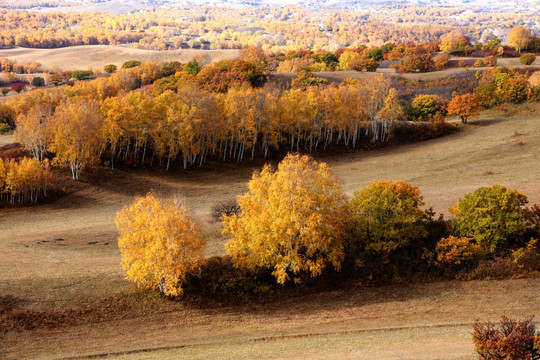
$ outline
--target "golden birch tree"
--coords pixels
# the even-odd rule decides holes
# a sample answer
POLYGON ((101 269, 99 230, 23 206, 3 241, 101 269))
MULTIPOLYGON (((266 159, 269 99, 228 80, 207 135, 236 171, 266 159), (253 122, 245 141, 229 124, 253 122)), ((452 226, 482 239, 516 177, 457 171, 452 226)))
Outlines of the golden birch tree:
POLYGON ((182 286, 188 275, 197 271, 203 258, 203 252, 205 243, 201 235, 200 227, 190 218, 187 210, 181 201, 167 202, 161 200, 152 194, 148 194, 144 197, 137 198, 134 203, 123 208, 116 216, 116 224, 120 233, 118 243, 122 257, 121 264, 127 279, 136 283, 141 287, 158 289, 167 295, 175 296, 183 294, 182 286))
POLYGON ((72 176, 74 180, 79 180, 81 172, 86 166, 94 164, 99 161, 99 156, 102 149, 103 141, 101 128, 103 124, 103 118, 101 114, 98 102, 80 97, 68 99, 59 105, 54 113, 53 130, 53 141, 50 149, 56 153, 54 162, 61 165, 65 165, 69 166, 72 172, 72 176))
POLYGON ((306 273, 313 277, 320 275, 329 263, 338 269, 344 257, 343 246, 344 231, 341 225, 342 216, 340 216, 345 200, 339 181, 334 177, 326 164, 316 162, 307 155, 290 154, 280 163, 275 171, 267 164, 260 173, 255 173, 248 185, 250 191, 237 199, 241 210, 240 214, 224 217, 224 232, 230 234, 231 238, 226 245, 226 249, 238 265, 253 268, 261 267, 273 269, 273 274, 279 283, 284 284, 292 276, 296 282, 300 273, 306 273))

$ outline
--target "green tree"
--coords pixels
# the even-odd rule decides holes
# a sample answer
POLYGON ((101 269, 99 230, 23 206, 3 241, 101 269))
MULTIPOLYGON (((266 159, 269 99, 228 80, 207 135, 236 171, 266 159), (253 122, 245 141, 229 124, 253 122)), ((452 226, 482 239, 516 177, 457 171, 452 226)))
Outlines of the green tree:
POLYGON ((524 65, 529 65, 533 64, 536 59, 536 57, 534 53, 525 53, 520 56, 519 61, 524 65))
POLYGON ((199 63, 196 59, 193 59, 190 61, 184 66, 183 71, 184 71, 194 76, 195 76, 200 72, 201 68, 200 64, 199 63))
POLYGON ((111 74, 111 73, 115 73, 117 70, 117 66, 113 64, 109 64, 104 66, 104 72, 111 74))
POLYGON ((141 61, 135 60, 129 60, 125 62, 124 62, 121 67, 123 69, 127 69, 137 67, 141 65, 141 61))
POLYGON ((508 245, 511 241, 519 237, 526 229, 526 225, 524 220, 525 210, 523 207, 527 202, 527 197, 523 194, 513 189, 508 189, 500 185, 478 188, 474 193, 466 194, 450 211, 457 217, 456 228, 456 232, 462 236, 466 236, 474 239, 477 243, 486 247, 492 252, 508 245))
POLYGON ((360 192, 356 192, 349 204, 351 214, 354 224, 356 241, 363 243, 364 249, 368 254, 373 255, 383 263, 388 262, 393 252, 410 244, 414 240, 428 235, 422 222, 426 215, 419 207, 424 205, 419 188, 402 181, 391 182, 393 181, 380 180, 371 184, 360 192))
POLYGON ((249 192, 237 198, 241 210, 239 214, 224 217, 224 232, 230 234, 231 238, 226 245, 226 249, 238 265, 254 268, 271 268, 278 282, 283 284, 293 276, 295 281, 300 273, 307 273, 313 277, 321 274, 328 264, 332 264, 335 268, 339 268, 344 257, 343 246, 344 231, 341 225, 343 207, 345 200, 338 180, 333 177, 326 164, 317 162, 305 155, 290 154, 280 163, 275 171, 267 164, 260 173, 255 173, 249 183, 249 192))
POLYGON ((75 80, 85 80, 91 77, 93 73, 91 72, 93 71, 83 70, 75 70, 77 71, 73 71, 72 76, 75 80))
POLYGON ((31 82, 32 86, 36 87, 40 87, 45 85, 44 79, 42 77, 36 76, 38 77, 34 77, 31 82))

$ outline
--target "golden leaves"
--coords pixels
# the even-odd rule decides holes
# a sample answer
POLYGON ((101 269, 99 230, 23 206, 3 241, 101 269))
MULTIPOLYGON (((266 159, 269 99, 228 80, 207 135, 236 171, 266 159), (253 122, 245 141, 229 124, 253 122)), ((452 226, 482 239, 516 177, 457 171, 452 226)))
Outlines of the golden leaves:
POLYGON ((158 288, 167 295, 182 295, 182 284, 186 279, 187 275, 198 270, 205 244, 201 236, 199 226, 190 218, 187 210, 181 201, 167 203, 157 198, 153 194, 149 194, 144 197, 137 198, 133 204, 126 207, 116 215, 116 223, 120 233, 118 243, 122 256, 122 265, 127 279, 136 282, 140 287, 158 288))
POLYGON ((340 209, 344 203, 344 197, 341 191, 340 184, 332 175, 326 164, 316 163, 311 157, 290 154, 280 163, 276 172, 267 164, 260 173, 255 173, 248 185, 250 191, 237 199, 241 209, 240 214, 224 218, 224 232, 231 234, 231 238, 226 245, 227 252, 232 255, 237 264, 249 267, 270 267, 274 269, 273 273, 279 283, 284 283, 292 276, 305 271, 312 276, 320 275, 329 263, 338 269, 344 256, 342 242, 344 233, 340 223, 340 209))

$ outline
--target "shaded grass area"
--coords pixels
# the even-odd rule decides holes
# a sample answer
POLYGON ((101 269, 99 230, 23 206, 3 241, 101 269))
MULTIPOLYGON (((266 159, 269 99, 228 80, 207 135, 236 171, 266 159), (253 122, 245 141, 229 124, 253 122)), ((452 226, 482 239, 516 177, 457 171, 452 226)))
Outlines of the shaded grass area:
MULTIPOLYGON (((4 358, 58 358, 128 352, 134 351, 132 358, 140 358, 142 352, 155 353, 147 358, 175 357, 188 358, 195 352, 210 358, 218 351, 226 351, 224 358, 246 358, 266 349, 272 341, 280 351, 269 351, 269 358, 295 358, 304 352, 320 359, 323 355, 344 354, 336 349, 352 347, 351 352, 362 359, 363 341, 368 341, 371 353, 387 354, 376 358, 395 358, 392 353, 385 353, 387 343, 395 351, 407 352, 408 346, 421 350, 423 338, 446 349, 440 358, 457 358, 453 343, 472 351, 470 336, 465 336, 475 318, 496 319, 502 314, 512 317, 522 317, 540 314, 540 279, 516 279, 514 280, 461 282, 457 281, 390 285, 378 287, 358 286, 352 282, 346 287, 334 289, 306 288, 287 290, 267 298, 236 303, 191 303, 187 301, 175 301, 150 293, 127 291, 94 303, 99 312, 82 314, 78 321, 60 326, 21 331, 11 331, 4 334, 4 358), (450 333, 450 338, 444 341, 445 333, 450 333), (264 344, 253 341, 265 339, 264 344), (358 338, 348 345, 352 338, 358 338)), ((437 358, 433 352, 427 352, 432 355, 420 358, 437 358)))

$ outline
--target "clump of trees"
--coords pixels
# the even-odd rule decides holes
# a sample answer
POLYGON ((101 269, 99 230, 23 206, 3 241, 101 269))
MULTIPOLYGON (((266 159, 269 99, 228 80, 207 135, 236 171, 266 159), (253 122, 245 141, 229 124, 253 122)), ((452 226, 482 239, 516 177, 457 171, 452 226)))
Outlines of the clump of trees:
POLYGON ((248 185, 250 191, 237 198, 237 203, 227 202, 213 210, 213 219, 221 219, 224 233, 230 237, 226 245, 227 258, 201 260, 202 241, 194 230, 185 235, 185 228, 192 228, 185 212, 180 212, 151 195, 136 200, 135 204, 118 214, 117 223, 121 233, 119 243, 124 252, 126 277, 147 287, 161 287, 169 294, 181 293, 183 284, 192 291, 211 295, 214 290, 225 296, 228 290, 236 293, 246 286, 254 293, 261 294, 280 284, 301 283, 315 277, 329 275, 373 281, 412 276, 475 276, 475 272, 496 256, 512 256, 513 272, 540 269, 540 249, 536 239, 540 234, 540 211, 537 207, 525 208, 526 197, 518 192, 498 185, 480 188, 473 194, 466 194, 451 211, 457 216, 455 220, 434 219, 432 209, 423 210, 424 203, 419 188, 402 181, 378 181, 355 193, 350 202, 345 199, 339 182, 324 163, 318 163, 307 155, 289 154, 275 169, 268 165, 254 174, 248 185), (186 267, 185 262, 198 266, 186 267), (191 242, 195 243, 197 251, 193 250, 191 242))
MULTIPOLYGON (((55 164, 70 166, 74 180, 78 179, 84 168, 103 159, 110 161, 112 166, 119 162, 138 162, 151 165, 155 162, 168 168, 177 157, 182 159, 184 167, 203 164, 208 157, 242 161, 246 156, 265 155, 272 149, 310 152, 336 145, 355 148, 360 143, 384 144, 391 139, 394 128, 403 117, 396 92, 390 86, 389 80, 377 75, 361 82, 328 87, 309 86, 312 77, 306 76, 298 80, 302 87, 286 90, 251 87, 250 83, 229 87, 225 93, 204 91, 198 83, 198 78, 181 71, 179 75, 159 79, 153 87, 134 90, 146 77, 146 70, 139 72, 142 65, 120 70, 109 77, 86 82, 79 82, 60 91, 35 90, 22 97, 12 97, 0 109, 7 122, 17 124, 16 135, 40 162, 47 153, 52 154, 55 164)), ((152 66, 148 69, 168 68, 152 66)))
POLYGON ((515 320, 502 316, 501 321, 497 324, 490 322, 483 322, 478 319, 474 322, 472 337, 473 343, 479 359, 490 360, 506 359, 519 360, 526 360, 538 358, 540 355, 540 334, 537 333, 535 324, 532 317, 524 320, 515 320))
POLYGON ((50 185, 52 176, 50 172, 49 165, 47 160, 42 163, 33 158, 25 157, 18 161, 12 159, 5 161, 0 157, 0 200, 4 200, 13 204, 17 203, 21 204, 31 202, 36 203, 40 195, 47 196, 47 189, 50 185))
POLYGON ((479 104, 485 108, 489 108, 506 102, 513 103, 520 103, 526 100, 530 94, 531 86, 529 83, 527 74, 520 73, 511 67, 509 68, 504 67, 502 68, 496 68, 485 70, 480 74, 479 83, 474 92, 474 96, 478 100, 479 104))

